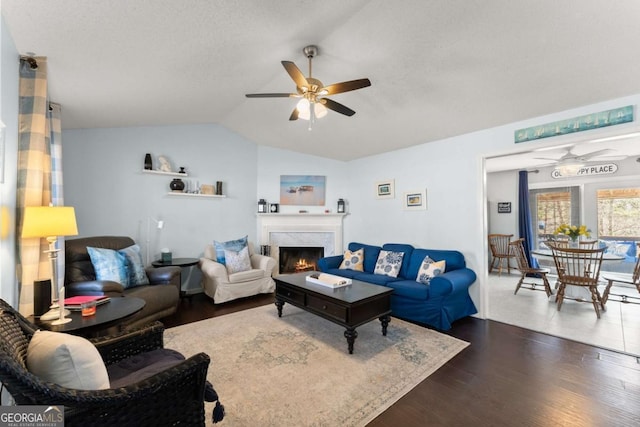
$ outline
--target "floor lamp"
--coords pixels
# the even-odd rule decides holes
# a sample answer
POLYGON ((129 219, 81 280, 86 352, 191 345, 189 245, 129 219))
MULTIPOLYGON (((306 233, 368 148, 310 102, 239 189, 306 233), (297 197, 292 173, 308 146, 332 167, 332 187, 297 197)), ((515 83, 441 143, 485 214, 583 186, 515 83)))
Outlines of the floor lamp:
POLYGON ((61 206, 38 206, 36 207, 25 207, 21 238, 46 238, 50 248, 46 251, 51 265, 52 303, 49 311, 41 316, 40 320, 53 320, 52 324, 57 325, 69 322, 71 318, 64 318, 67 313, 64 308, 64 287, 60 287, 58 276, 57 259, 59 250, 56 246, 58 236, 72 236, 78 234, 74 208, 61 206))

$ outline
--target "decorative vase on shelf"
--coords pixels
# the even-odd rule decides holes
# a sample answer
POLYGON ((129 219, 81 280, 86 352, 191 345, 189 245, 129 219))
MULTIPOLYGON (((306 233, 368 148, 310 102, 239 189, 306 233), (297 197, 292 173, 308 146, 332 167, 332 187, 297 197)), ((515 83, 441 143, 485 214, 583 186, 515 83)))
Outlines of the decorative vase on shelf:
POLYGON ((175 192, 183 192, 185 185, 183 181, 179 178, 176 178, 171 181, 170 185, 170 189, 175 192))
POLYGON ((152 170, 152 158, 150 153, 146 153, 144 163, 144 169, 147 170, 152 170))

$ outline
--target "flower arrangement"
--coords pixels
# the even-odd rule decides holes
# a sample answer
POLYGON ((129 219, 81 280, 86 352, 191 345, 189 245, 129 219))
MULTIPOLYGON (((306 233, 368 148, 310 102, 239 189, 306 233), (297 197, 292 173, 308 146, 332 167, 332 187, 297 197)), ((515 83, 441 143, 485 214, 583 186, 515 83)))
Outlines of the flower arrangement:
POLYGON ((573 225, 562 224, 555 230, 554 234, 558 235, 565 235, 571 238, 571 240, 575 241, 581 236, 590 237, 590 230, 584 225, 577 226, 573 225))

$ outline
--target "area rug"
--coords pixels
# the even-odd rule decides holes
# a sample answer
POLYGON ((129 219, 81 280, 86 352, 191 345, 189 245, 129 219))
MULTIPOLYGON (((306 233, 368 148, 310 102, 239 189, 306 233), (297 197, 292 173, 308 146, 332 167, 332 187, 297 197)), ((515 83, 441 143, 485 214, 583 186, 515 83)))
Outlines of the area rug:
MULTIPOLYGON (((386 338, 382 335, 380 322, 376 320, 357 328, 354 354, 349 355, 343 327, 289 305, 284 306, 282 318, 278 318, 276 306, 267 305, 256 308, 167 329, 165 333, 165 347, 181 351, 186 357, 202 351, 212 357, 207 377, 214 386, 226 411, 224 426, 364 426, 466 347, 470 343, 394 318, 390 321, 386 338)), ((206 403, 207 423, 211 424, 212 404, 206 403)))

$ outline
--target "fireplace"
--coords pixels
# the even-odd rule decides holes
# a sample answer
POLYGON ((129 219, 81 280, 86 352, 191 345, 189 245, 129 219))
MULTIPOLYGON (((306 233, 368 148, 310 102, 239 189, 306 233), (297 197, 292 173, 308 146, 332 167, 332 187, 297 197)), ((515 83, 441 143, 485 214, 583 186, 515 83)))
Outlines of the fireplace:
POLYGON ((279 246, 279 272, 282 274, 317 270, 317 261, 324 256, 324 247, 289 246, 279 246))

